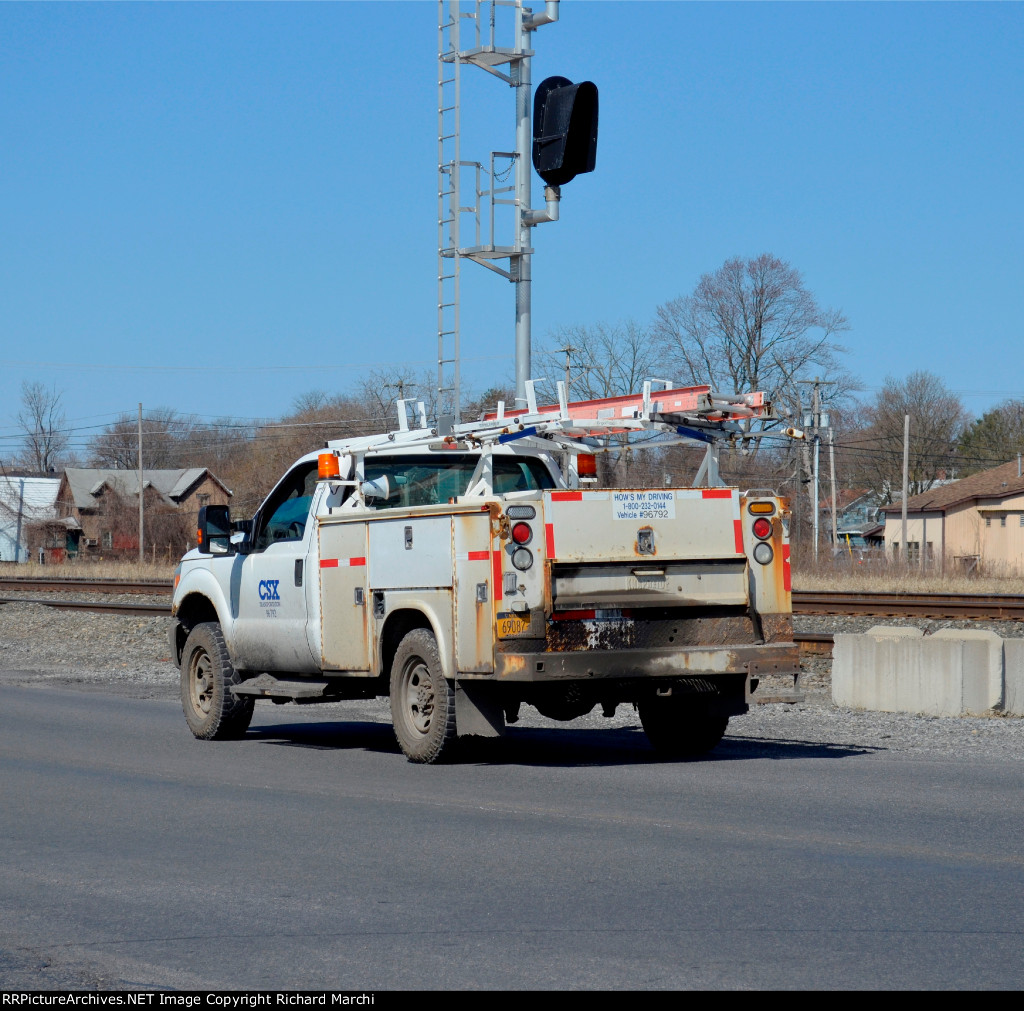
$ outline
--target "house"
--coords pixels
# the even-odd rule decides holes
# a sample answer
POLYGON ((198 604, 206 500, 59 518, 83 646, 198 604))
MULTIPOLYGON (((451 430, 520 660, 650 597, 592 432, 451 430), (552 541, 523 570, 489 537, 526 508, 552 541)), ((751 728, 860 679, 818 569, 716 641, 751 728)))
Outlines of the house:
MULTIPOLYGON (((837 537, 838 546, 845 549, 863 549, 875 546, 869 543, 867 534, 879 525, 883 500, 880 493, 864 489, 841 489, 837 492, 838 508, 836 519, 837 537)), ((831 538, 831 499, 826 499, 821 508, 820 522, 831 538)))
MULTIPOLYGON (((931 489, 907 500, 907 560, 912 564, 923 563, 944 573, 982 571, 1010 575, 1024 574, 1024 476, 1017 460, 931 489)), ((901 505, 884 507, 886 553, 893 561, 901 558, 903 541, 901 505)))
POLYGON ((30 531, 34 524, 54 520, 56 516, 56 504, 60 480, 56 478, 5 476, 0 477, 0 562, 28 562, 31 556, 30 531))
MULTIPOLYGON (((68 468, 61 479, 57 499, 57 518, 77 522, 74 550, 86 554, 101 552, 125 552, 138 549, 138 513, 139 471, 86 468, 68 468)), ((149 545, 167 541, 172 553, 180 549, 180 541, 194 536, 200 507, 209 504, 228 504, 232 492, 207 468, 144 470, 142 488, 145 519, 144 540, 149 545)))

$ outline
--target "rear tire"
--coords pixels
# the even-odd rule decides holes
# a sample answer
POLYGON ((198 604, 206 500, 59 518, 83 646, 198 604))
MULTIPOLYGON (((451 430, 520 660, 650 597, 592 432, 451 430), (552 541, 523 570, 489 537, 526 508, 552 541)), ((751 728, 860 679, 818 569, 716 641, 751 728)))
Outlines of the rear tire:
POLYGON ((701 757, 714 749, 721 741, 727 728, 729 717, 710 714, 691 702, 672 697, 655 697, 637 703, 641 722, 650 743, 659 757, 670 759, 688 759, 701 757))
POLYGON ((218 622, 204 622, 195 626, 188 635, 181 658, 181 698, 186 721, 195 738, 206 740, 239 738, 244 735, 250 723, 254 705, 254 699, 234 696, 229 688, 242 680, 232 665, 218 622))
POLYGON ((403 638, 395 654, 390 677, 390 704, 393 729, 401 750, 412 763, 433 763, 449 756, 457 739, 455 717, 455 695, 453 685, 444 676, 436 641, 432 633, 425 629, 414 629, 403 638))

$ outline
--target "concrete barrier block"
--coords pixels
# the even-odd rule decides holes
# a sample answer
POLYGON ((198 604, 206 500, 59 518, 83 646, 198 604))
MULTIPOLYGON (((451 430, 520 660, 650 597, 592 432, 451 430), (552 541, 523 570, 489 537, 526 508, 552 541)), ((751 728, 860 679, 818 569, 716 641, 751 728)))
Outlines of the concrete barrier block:
POLYGON ((864 634, 876 637, 891 638, 918 638, 923 637, 924 633, 921 629, 911 626, 897 626, 877 625, 867 630, 864 634))
POLYGON ((988 693, 991 645, 988 641, 912 636, 886 636, 837 634, 834 641, 832 679, 833 700, 837 705, 877 711, 919 713, 938 716, 958 716, 964 713, 964 670, 980 671, 974 678, 983 682, 983 687, 973 686, 968 693, 972 703, 988 693))
POLYGON ((935 631, 930 638, 957 640, 972 644, 965 649, 963 677, 963 712, 980 714, 992 710, 1003 709, 1004 673, 1003 639, 991 630, 946 628, 935 631), (976 644, 983 646, 980 654, 976 644))
POLYGON ((1003 711, 1009 715, 1024 716, 1024 639, 1015 638, 1004 640, 1004 688, 1003 711))

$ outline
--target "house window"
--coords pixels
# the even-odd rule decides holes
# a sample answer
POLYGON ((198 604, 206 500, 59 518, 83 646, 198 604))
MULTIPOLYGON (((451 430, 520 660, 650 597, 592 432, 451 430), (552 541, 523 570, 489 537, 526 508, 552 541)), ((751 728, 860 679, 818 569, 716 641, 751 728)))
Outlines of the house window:
POLYGON ((985 518, 985 523, 986 527, 990 527, 991 525, 991 517, 987 516, 985 518))
POLYGON ((207 505, 210 499, 210 494, 197 494, 197 501, 200 508, 207 505))
MULTIPOLYGON (((906 559, 909 565, 919 560, 920 556, 920 546, 919 542, 908 542, 906 559)), ((899 560, 901 552, 901 542, 893 542, 892 548, 894 561, 899 560)), ((928 542, 928 549, 930 554, 932 542, 928 542)))
POLYGON ((1000 517, 1000 526, 1005 528, 1006 524, 1006 517, 1005 515, 1000 517))
POLYGON ((107 530, 102 532, 102 547, 105 549, 112 549, 113 545, 113 538, 112 531, 107 530))

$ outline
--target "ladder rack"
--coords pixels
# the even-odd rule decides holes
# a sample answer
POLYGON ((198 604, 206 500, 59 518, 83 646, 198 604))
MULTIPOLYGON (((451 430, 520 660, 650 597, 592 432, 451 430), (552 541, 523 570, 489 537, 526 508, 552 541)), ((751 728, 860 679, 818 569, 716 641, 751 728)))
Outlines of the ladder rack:
POLYGON ((666 436, 655 444, 661 447, 676 441, 709 443, 709 451, 723 441, 764 437, 803 438, 803 432, 792 427, 774 431, 744 432, 743 421, 779 422, 763 393, 724 395, 713 392, 707 385, 652 391, 652 381, 646 381, 641 394, 568 403, 563 382, 558 383, 559 404, 537 407, 534 380, 527 382, 527 408, 505 412, 503 403, 476 422, 453 424, 442 419, 436 427, 428 427, 423 403, 399 399, 399 430, 378 435, 328 441, 327 447, 339 453, 359 453, 416 446, 439 447, 488 447, 525 439, 537 448, 556 448, 593 452, 615 447, 593 444, 591 440, 643 432, 666 436), (409 405, 415 406, 417 427, 409 427, 409 405))

